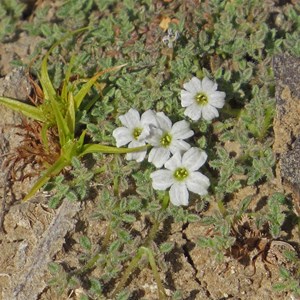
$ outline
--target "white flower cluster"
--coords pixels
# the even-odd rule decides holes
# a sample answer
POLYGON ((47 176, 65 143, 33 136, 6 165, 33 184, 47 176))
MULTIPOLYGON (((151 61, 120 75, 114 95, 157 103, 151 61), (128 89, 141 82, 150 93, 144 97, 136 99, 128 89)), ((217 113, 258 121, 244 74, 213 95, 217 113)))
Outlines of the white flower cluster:
MULTIPOLYGON (((148 156, 148 161, 154 164, 156 168, 162 168, 164 165, 164 169, 154 171, 151 175, 153 188, 157 190, 165 190, 169 188, 170 201, 176 206, 183 205, 188 205, 189 195, 189 191, 201 195, 206 195, 210 184, 209 179, 198 170, 205 162, 207 158, 207 154, 196 147, 192 147, 185 140, 194 135, 188 122, 184 120, 179 121, 172 125, 171 120, 162 112, 157 113, 151 110, 146 111, 140 116, 139 112, 135 109, 131 109, 125 114, 120 116, 119 118, 123 126, 118 128, 113 131, 113 135, 116 140, 117 147, 123 146, 128 144, 128 148, 138 147, 150 144, 152 148, 148 156)), ((217 84, 205 77, 202 81, 195 77, 183 85, 184 89, 181 92, 181 105, 186 108, 184 114, 193 120, 197 120, 201 117, 206 120, 211 120, 219 115, 217 109, 223 107, 225 100, 225 93, 217 91, 217 84)), ((126 154, 126 159, 139 162, 143 161, 148 151, 143 151, 130 153, 126 154)))

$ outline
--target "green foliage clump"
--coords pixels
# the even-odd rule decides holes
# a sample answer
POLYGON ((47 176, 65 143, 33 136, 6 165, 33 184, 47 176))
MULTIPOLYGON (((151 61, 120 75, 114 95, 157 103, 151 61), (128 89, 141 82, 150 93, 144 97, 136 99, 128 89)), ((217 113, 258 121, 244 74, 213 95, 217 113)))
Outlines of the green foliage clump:
POLYGON ((18 30, 19 25, 19 21, 23 14, 26 8, 25 4, 17 0, 3 0, 0 4, 0 41, 7 41, 15 37, 15 35, 18 30))
POLYGON ((273 287, 275 291, 280 292, 287 291, 292 292, 293 297, 299 297, 300 295, 300 266, 299 259, 295 253, 293 252, 287 251, 283 254, 289 262, 293 263, 293 266, 291 270, 289 270, 285 267, 281 266, 279 269, 279 273, 281 282, 276 283, 273 287))
MULTIPOLYGON (((218 1, 191 1, 190 6, 178 1, 164 1, 68 0, 56 9, 48 5, 41 5, 36 8, 31 22, 24 21, 23 29, 31 36, 40 36, 42 40, 38 47, 37 52, 56 43, 69 31, 85 26, 89 29, 78 38, 72 37, 61 42, 53 51, 48 64, 38 57, 31 68, 37 75, 43 66, 40 77, 57 102, 67 95, 80 95, 80 88, 78 79, 91 78, 101 70, 128 64, 116 73, 105 74, 90 86, 75 116, 68 107, 63 107, 63 119, 57 113, 52 120, 61 132, 61 146, 80 140, 81 150, 85 149, 83 139, 94 143, 113 144, 112 132, 116 127, 118 116, 133 108, 142 111, 152 109, 165 112, 174 122, 184 118, 183 109, 180 104, 180 92, 184 83, 193 76, 214 78, 220 89, 226 92, 226 105, 220 112, 219 121, 209 122, 202 120, 190 124, 195 133, 194 142, 209 154, 209 162, 205 171, 211 179, 210 197, 203 199, 193 199, 191 208, 168 207, 166 193, 160 192, 154 193, 149 176, 154 168, 146 163, 128 162, 118 155, 105 157, 97 152, 90 155, 97 163, 90 169, 79 161, 81 154, 67 156, 67 165, 74 168, 67 175, 58 175, 47 186, 55 192, 49 203, 55 208, 65 196, 72 201, 85 199, 93 193, 98 206, 88 221, 97 221, 106 224, 106 231, 97 240, 90 232, 84 233, 77 243, 81 246, 77 270, 69 271, 56 264, 49 265, 54 278, 51 284, 58 287, 60 295, 75 287, 82 286, 83 293, 80 299, 94 299, 113 295, 117 300, 130 298, 130 293, 124 286, 130 272, 149 263, 159 289, 159 296, 164 299, 163 290, 156 268, 160 268, 163 273, 168 267, 163 255, 170 252, 177 245, 168 241, 170 223, 185 224, 195 222, 213 227, 215 235, 201 237, 198 244, 211 249, 220 261, 238 241, 232 229, 246 214, 261 231, 264 224, 269 224, 268 239, 280 239, 282 227, 288 213, 283 196, 278 194, 269 196, 264 212, 260 214, 249 209, 251 198, 246 198, 236 207, 232 206, 230 199, 242 188, 269 182, 274 178, 275 158, 272 151, 273 136, 272 124, 275 113, 275 86, 272 65, 272 56, 286 51, 300 58, 300 4, 277 6, 271 1, 249 0, 218 1), (202 205, 207 198, 217 202, 218 210, 210 215, 204 211, 204 216, 194 213, 193 208, 202 205), (179 35, 170 46, 162 41, 170 28, 179 35), (56 22, 47 22, 50 10, 56 22), (162 25, 163 17, 171 18, 167 25, 162 25), (95 269, 99 271, 97 278, 92 274, 95 269), (86 134, 79 138, 83 127, 86 134), (71 67, 66 65, 65 61, 72 61, 71 67), (229 144, 236 146, 234 150, 230 149, 229 144), (48 78, 52 78, 50 90, 48 78), (66 92, 56 94, 61 89, 66 92), (141 228, 136 228, 137 224, 142 224, 141 228), (70 136, 70 123, 73 130, 70 136), (68 120, 67 124, 60 119, 68 120)), ((18 1, 1 1, 0 8, 1 24, 0 39, 7 39, 15 30, 24 8, 18 1)), ((298 288, 294 274, 282 269, 283 285, 277 287, 278 291, 289 289, 296 293, 298 288)), ((180 291, 174 291, 173 298, 180 299, 180 291)))

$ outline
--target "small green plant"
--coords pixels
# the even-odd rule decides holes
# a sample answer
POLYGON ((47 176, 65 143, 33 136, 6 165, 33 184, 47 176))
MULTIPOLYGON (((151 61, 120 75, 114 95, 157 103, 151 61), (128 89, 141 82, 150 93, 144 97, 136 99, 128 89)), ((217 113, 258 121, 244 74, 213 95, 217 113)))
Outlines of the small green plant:
POLYGON ((65 198, 71 201, 84 200, 89 193, 91 181, 95 174, 95 170, 90 170, 85 167, 77 157, 72 157, 71 164, 72 168, 68 174, 67 179, 63 174, 58 175, 45 185, 44 191, 54 191, 49 201, 49 207, 56 208, 61 202, 65 198))
POLYGON ((218 204, 219 211, 212 216, 207 216, 203 218, 202 223, 208 226, 213 226, 213 231, 212 236, 203 236, 199 238, 198 245, 202 247, 209 248, 213 253, 216 257, 218 261, 222 261, 225 254, 228 254, 228 250, 232 248, 237 240, 237 236, 232 229, 242 218, 248 208, 252 198, 247 197, 241 202, 237 211, 226 209, 221 200, 218 204))
MULTIPOLYGON (((82 200, 88 195, 99 199, 99 209, 93 207, 93 215, 83 219, 92 225, 93 219, 106 228, 95 236, 88 225, 77 242, 79 251, 77 266, 49 265, 54 277, 52 283, 59 291, 59 298, 68 297, 75 292, 82 293, 79 299, 129 299, 131 290, 124 287, 138 267, 142 271, 149 263, 158 287, 158 297, 165 298, 158 272, 166 274, 167 267, 163 257, 176 243, 169 243, 168 221, 177 225, 198 222, 209 226, 209 230, 199 241, 200 245, 210 248, 220 261, 224 255, 241 261, 246 258, 253 266, 258 256, 263 260, 272 241, 280 240, 287 213, 282 195, 274 194, 268 198, 262 212, 249 210, 250 197, 237 204, 232 202, 243 188, 254 187, 260 193, 260 184, 273 180, 276 158, 272 151, 273 137, 272 126, 275 113, 275 86, 271 57, 284 51, 299 56, 299 4, 287 3, 274 5, 274 1, 244 0, 220 1, 192 1, 191 5, 185 5, 177 1, 163 1, 69 0, 55 8, 50 5, 37 5, 32 16, 32 22, 25 22, 21 28, 30 36, 42 38, 33 55, 52 46, 42 61, 36 60, 32 69, 41 71, 39 77, 42 88, 40 93, 42 102, 33 106, 21 104, 2 97, 0 103, 19 111, 37 121, 27 130, 34 130, 36 125, 42 137, 43 165, 46 170, 34 186, 31 195, 44 184, 54 192, 50 200, 50 207, 57 207, 64 197, 70 200, 82 200), (102 145, 135 143, 145 124, 133 124, 136 136, 132 139, 127 125, 138 113, 156 110, 162 126, 152 126, 156 131, 148 161, 140 162, 145 156, 148 141, 143 140, 143 152, 127 154, 126 158, 139 158, 139 162, 124 160, 122 156, 100 154, 134 152, 134 148, 118 149, 102 145), (177 163, 189 160, 176 154, 163 170, 155 170, 149 162, 160 168, 173 149, 172 141, 185 148, 187 140, 207 154, 209 163, 201 167, 207 179, 191 168, 195 163, 182 166, 177 163), (67 28, 71 29, 89 25, 92 29, 76 45, 72 42, 58 54, 53 43, 62 37, 67 28), (210 214, 197 209, 207 191, 212 202, 217 199, 218 211, 210 214), (219 112, 193 106, 194 90, 197 90, 196 103, 201 104, 218 103, 219 112), (93 151, 97 166, 85 168, 83 156, 93 151), (65 71, 59 57, 68 57, 71 48, 76 54, 65 71), (106 81, 111 83, 104 88, 97 82, 101 75, 96 69, 100 61, 106 81), (186 117, 191 118, 190 131, 178 126, 186 117), (162 29, 160 16, 165 16, 171 22, 162 29), (207 78, 213 79, 222 92, 215 93, 214 86, 207 78), (198 179, 202 178, 202 183, 187 179, 191 173, 198 179), (102 101, 96 101, 95 91, 102 93, 102 101), (49 12, 53 15, 57 22, 48 22, 49 12), (171 205, 188 203, 192 206, 187 208, 171 205), (129 66, 116 72, 104 73, 122 68, 126 62, 129 66), (72 74, 80 74, 80 78, 92 78, 87 80, 77 79, 72 74), (220 119, 211 121, 211 117, 220 114, 220 119), (53 142, 58 150, 51 152, 53 142), (199 214, 193 214, 194 203, 199 214), (225 101, 221 97, 223 92, 227 92, 225 101), (91 184, 95 193, 89 194, 91 184), (46 63, 51 57, 51 67, 46 63), (205 118, 199 120, 200 112, 205 118), (204 84, 207 91, 201 90, 204 84), (211 184, 208 189, 208 177, 211 184)), ((0 15, 5 23, 0 34, 5 40, 11 37, 24 8, 18 1, 3 0, 0 5, 0 15)), ((282 271, 284 280, 281 290, 296 290, 298 273, 288 269, 282 271)), ((184 298, 179 292, 172 291, 174 300, 184 298)))
POLYGON ((230 256, 240 261, 245 261, 248 265, 250 261, 249 253, 257 249, 259 253, 252 258, 252 263, 255 272, 255 260, 261 255, 263 261, 266 261, 267 252, 273 242, 280 237, 282 226, 286 217, 283 211, 283 206, 285 198, 283 194, 279 193, 274 193, 268 200, 268 210, 266 214, 255 213, 248 210, 251 201, 251 197, 247 197, 240 203, 239 208, 235 211, 231 209, 226 209, 221 200, 219 203, 219 211, 212 216, 204 217, 202 221, 205 225, 213 225, 213 233, 211 237, 200 237, 198 244, 203 247, 209 248, 216 255, 217 259, 221 261, 225 255, 230 256))
POLYGON ((288 291, 292 293, 294 297, 299 297, 300 295, 300 264, 299 259, 295 253, 295 252, 288 251, 284 253, 284 255, 288 261, 293 263, 293 265, 292 270, 288 270, 287 268, 283 266, 279 268, 279 273, 281 280, 281 282, 274 285, 273 286, 274 290, 278 292, 288 291))
MULTIPOLYGON (((45 152, 50 152, 47 132, 53 128, 57 131, 60 152, 55 162, 46 169, 28 193, 23 200, 25 201, 29 199, 46 183, 54 176, 59 174, 65 167, 71 165, 72 159, 76 157, 80 158, 90 153, 125 153, 138 151, 146 148, 144 147, 129 149, 122 149, 99 144, 89 144, 85 143, 86 130, 84 130, 78 135, 78 114, 80 109, 85 110, 81 106, 85 97, 100 76, 108 72, 122 68, 124 65, 113 67, 97 73, 91 78, 85 82, 81 88, 77 88, 80 82, 71 82, 72 67, 75 59, 72 57, 65 75, 62 86, 61 91, 56 91, 50 79, 47 67, 48 61, 48 57, 55 47, 68 37, 88 29, 82 28, 67 35, 52 46, 45 55, 42 61, 41 70, 39 79, 42 89, 43 99, 41 104, 36 106, 20 102, 14 99, 4 97, 0 97, 0 104, 19 112, 28 117, 38 122, 42 123, 41 134, 41 138, 45 152)), ((89 108, 93 103, 88 103, 89 108)))
POLYGON ((11 39, 14 35, 16 32, 16 28, 17 30, 19 20, 23 13, 26 7, 25 3, 23 3, 17 0, 3 0, 0 4, 0 41, 7 39, 11 39))
POLYGON ((56 291, 57 291, 58 295, 62 295, 65 291, 69 289, 73 289, 79 286, 79 282, 76 277, 72 276, 71 276, 65 271, 61 265, 53 262, 48 264, 48 268, 50 272, 53 277, 52 278, 48 283, 51 286, 55 287, 56 291))

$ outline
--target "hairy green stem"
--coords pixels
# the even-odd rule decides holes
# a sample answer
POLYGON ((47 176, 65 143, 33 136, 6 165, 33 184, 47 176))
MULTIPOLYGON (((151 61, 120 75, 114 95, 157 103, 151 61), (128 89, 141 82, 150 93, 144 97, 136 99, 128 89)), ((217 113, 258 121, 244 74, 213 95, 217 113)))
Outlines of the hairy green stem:
POLYGON ((158 270, 152 251, 148 248, 142 246, 140 249, 144 251, 143 252, 147 254, 149 262, 150 265, 153 273, 154 278, 157 284, 158 290, 158 296, 160 300, 165 300, 166 298, 165 291, 159 275, 158 270))
POLYGON ((133 258, 123 274, 119 282, 112 295, 112 298, 116 298, 114 297, 118 294, 125 284, 129 277, 137 266, 142 256, 142 252, 138 251, 134 258, 133 258))
POLYGON ((158 290, 159 300, 163 300, 166 299, 165 293, 164 290, 158 271, 152 251, 148 248, 150 244, 154 239, 158 231, 160 223, 156 220, 155 220, 153 225, 143 246, 140 247, 136 255, 132 260, 123 274, 116 288, 112 295, 114 298, 118 292, 120 292, 123 287, 131 274, 138 267, 138 263, 142 257, 143 254, 146 254, 153 273, 154 278, 157 284, 158 290))
POLYGON ((117 286, 112 295, 113 299, 119 293, 132 273, 138 266, 138 264, 143 255, 146 254, 151 268, 153 273, 154 278, 156 282, 158 289, 158 299, 160 300, 164 300, 167 298, 166 297, 163 285, 161 281, 152 251, 148 248, 144 246, 141 246, 137 252, 137 253, 128 266, 120 280, 117 286))
POLYGON ((219 210, 223 217, 225 218, 227 214, 227 211, 222 200, 218 200, 217 203, 219 210))
POLYGON ((169 192, 165 192, 162 203, 162 208, 163 210, 167 209, 167 208, 169 205, 170 199, 169 192))

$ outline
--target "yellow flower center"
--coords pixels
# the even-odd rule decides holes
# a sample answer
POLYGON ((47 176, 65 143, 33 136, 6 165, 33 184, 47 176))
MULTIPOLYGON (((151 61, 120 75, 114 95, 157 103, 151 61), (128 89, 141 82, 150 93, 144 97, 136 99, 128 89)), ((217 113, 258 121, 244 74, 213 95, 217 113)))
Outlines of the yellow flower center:
POLYGON ((134 128, 133 132, 133 136, 135 140, 138 140, 139 137, 142 132, 143 129, 139 128, 134 128))
POLYGON ((189 174, 187 169, 185 168, 177 168, 174 173, 173 175, 176 180, 179 181, 183 181, 187 178, 189 174))
POLYGON ((207 105, 208 103, 208 98, 206 94, 201 92, 200 92, 196 94, 195 99, 195 100, 197 103, 198 104, 202 106, 207 105))
POLYGON ((165 147, 165 148, 169 146, 170 145, 172 140, 172 136, 168 133, 166 133, 161 137, 160 142, 161 146, 165 147))

